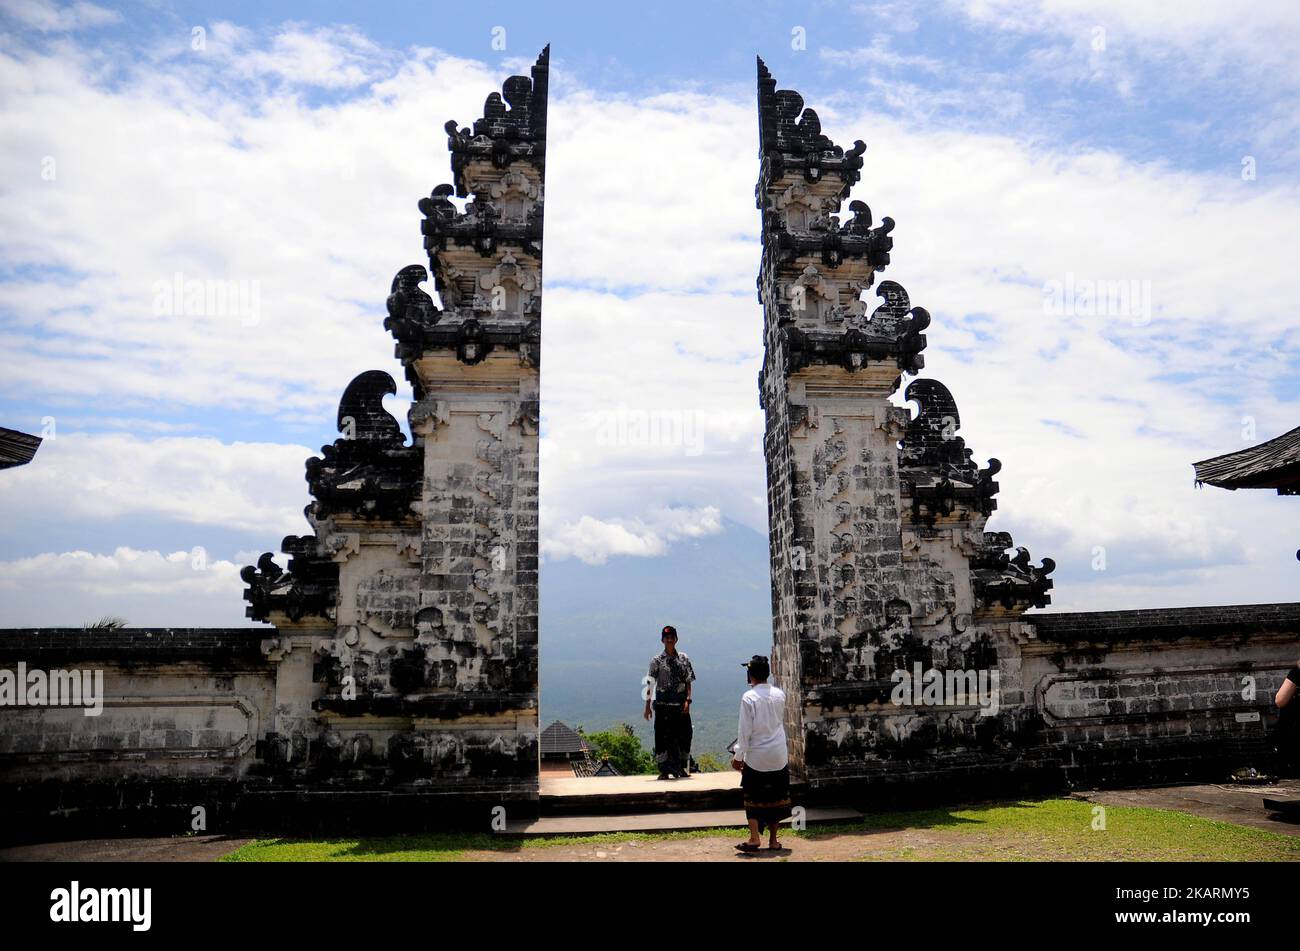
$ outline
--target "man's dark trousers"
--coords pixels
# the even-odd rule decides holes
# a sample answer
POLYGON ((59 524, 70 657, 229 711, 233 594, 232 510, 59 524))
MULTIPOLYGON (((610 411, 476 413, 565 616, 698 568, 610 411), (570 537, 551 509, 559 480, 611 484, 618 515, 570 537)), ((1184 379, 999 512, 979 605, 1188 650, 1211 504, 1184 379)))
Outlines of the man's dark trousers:
POLYGON ((689 713, 684 711, 682 702, 669 703, 656 701, 654 705, 655 715, 654 727, 656 764, 660 773, 674 773, 684 776, 687 772, 692 735, 692 725, 689 713))

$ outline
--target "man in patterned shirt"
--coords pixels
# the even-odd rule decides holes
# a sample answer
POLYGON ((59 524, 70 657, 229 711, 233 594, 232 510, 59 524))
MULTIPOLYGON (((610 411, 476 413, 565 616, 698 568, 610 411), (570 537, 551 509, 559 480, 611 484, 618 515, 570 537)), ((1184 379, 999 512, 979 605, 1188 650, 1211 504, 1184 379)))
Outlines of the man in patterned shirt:
POLYGON ((690 712, 692 685, 695 675, 689 658, 676 649, 678 637, 675 627, 669 625, 662 629, 661 640, 665 650, 650 661, 646 685, 644 719, 654 720, 655 754, 660 780, 674 776, 687 779, 692 735, 690 712))

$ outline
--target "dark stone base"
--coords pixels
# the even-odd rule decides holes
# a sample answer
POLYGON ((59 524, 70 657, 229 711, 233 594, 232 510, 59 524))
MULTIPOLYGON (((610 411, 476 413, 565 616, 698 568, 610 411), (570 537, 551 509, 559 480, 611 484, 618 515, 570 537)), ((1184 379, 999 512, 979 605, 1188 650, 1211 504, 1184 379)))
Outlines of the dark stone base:
POLYGON ((1072 788, 1116 788, 1149 785, 1210 782, 1230 782, 1232 772, 1245 766, 1276 775, 1286 767, 1270 736, 1261 731, 1169 739, 1149 739, 1118 743, 1081 743, 1069 751, 1069 760, 1063 764, 1063 773, 1072 788))
POLYGON ((813 770, 805 785, 804 802, 810 805, 838 805, 870 810, 919 808, 986 800, 1059 795, 1072 790, 1230 782, 1233 771, 1247 766, 1272 775, 1289 775, 1291 770, 1274 747, 1269 735, 1261 733, 1121 741, 1035 748, 1001 758, 984 754, 910 760, 878 761, 858 767, 813 770))
POLYGON ((0 845, 14 845, 45 841, 123 836, 181 836, 194 832, 195 807, 203 807, 207 833, 226 832, 235 822, 238 784, 228 780, 128 779, 116 780, 26 782, 0 786, 0 845))
POLYGON ((194 833, 194 807, 205 809, 205 834, 285 836, 352 836, 447 831, 493 832, 494 810, 501 806, 505 821, 537 819, 538 810, 537 788, 519 784, 498 790, 412 789, 302 789, 255 787, 232 781, 170 780, 25 783, 0 787, 0 845, 7 846, 46 841, 124 836, 179 836, 194 833))
POLYGON ((531 820, 538 818, 538 792, 518 787, 498 791, 474 791, 415 789, 327 790, 261 789, 244 791, 239 800, 237 823, 241 831, 276 835, 307 836, 380 835, 442 831, 491 832, 498 815, 502 821, 531 820))
POLYGON ((967 756, 932 760, 892 761, 876 764, 865 770, 816 771, 804 785, 804 803, 810 806, 847 806, 866 811, 898 810, 953 805, 979 800, 1026 798, 1056 795, 1067 791, 1066 780, 1058 762, 1046 757, 1026 754, 1015 758, 967 756))
MULTIPOLYGON (((540 815, 607 814, 739 807, 739 790, 703 791, 695 797, 680 789, 638 797, 550 797, 540 802, 536 784, 521 780, 470 786, 395 785, 390 787, 292 786, 253 781, 136 780, 20 783, 0 787, 0 845, 128 835, 180 836, 193 833, 194 808, 205 809, 205 833, 308 837, 399 834, 438 831, 493 831, 493 820, 533 820, 540 815)), ((972 802, 1060 795, 1071 790, 1230 781, 1232 771, 1249 765, 1265 773, 1290 775, 1267 733, 1253 732, 1212 736, 1145 739, 1044 747, 1000 754, 981 751, 912 759, 881 760, 813 770, 807 781, 792 788, 795 803, 808 806, 850 806, 867 811, 928 808, 972 802)))

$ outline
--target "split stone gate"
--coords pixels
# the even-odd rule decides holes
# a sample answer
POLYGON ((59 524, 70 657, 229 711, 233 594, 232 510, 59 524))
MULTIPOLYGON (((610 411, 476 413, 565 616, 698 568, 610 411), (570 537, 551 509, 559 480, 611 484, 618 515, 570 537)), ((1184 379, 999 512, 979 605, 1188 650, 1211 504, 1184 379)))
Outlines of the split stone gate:
MULTIPOLYGON (((346 387, 338 411, 339 438, 306 464, 310 534, 283 539, 284 567, 269 553, 243 572, 249 616, 272 629, 0 632, 0 664, 103 666, 110 700, 94 724, 67 710, 0 711, 3 806, 33 829, 77 817, 89 828, 171 828, 199 801, 236 821, 277 827, 315 815, 353 827, 464 814, 478 821, 497 803, 528 813, 538 798, 538 441, 548 50, 525 76, 510 77, 470 127, 447 123, 452 179, 419 203, 429 267, 409 265, 395 275, 384 321, 413 392, 409 444, 381 401, 397 387, 386 371, 363 372, 346 387), (439 303, 421 287, 431 276, 439 303)), ((835 145, 797 93, 782 89, 758 62, 760 270, 765 352, 758 383, 765 419, 775 680, 787 690, 792 772, 809 801, 874 797, 900 788, 948 799, 992 791, 1223 776, 1238 764, 1268 765, 1272 691, 1295 659, 1300 604, 1027 615, 1048 604, 1053 566, 984 526, 996 507, 998 460, 981 468, 963 441, 955 398, 939 381, 920 376, 930 317, 896 282, 876 278, 890 263, 893 222, 847 196, 860 179, 865 144, 835 145), (923 691, 953 674, 991 677, 996 705, 923 691), (904 380, 916 417, 888 401, 904 380), (915 688, 899 703, 896 687, 917 674, 915 688)))

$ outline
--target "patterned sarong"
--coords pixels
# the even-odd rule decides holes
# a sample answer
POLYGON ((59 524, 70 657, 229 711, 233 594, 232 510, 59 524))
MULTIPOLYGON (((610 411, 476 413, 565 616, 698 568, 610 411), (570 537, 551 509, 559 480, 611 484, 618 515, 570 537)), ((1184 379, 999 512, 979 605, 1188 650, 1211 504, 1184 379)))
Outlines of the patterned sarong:
POLYGON ((773 771, 761 771, 753 769, 746 763, 743 767, 741 782, 747 819, 757 819, 760 833, 770 826, 774 827, 782 820, 792 815, 789 788, 789 766, 773 771))

